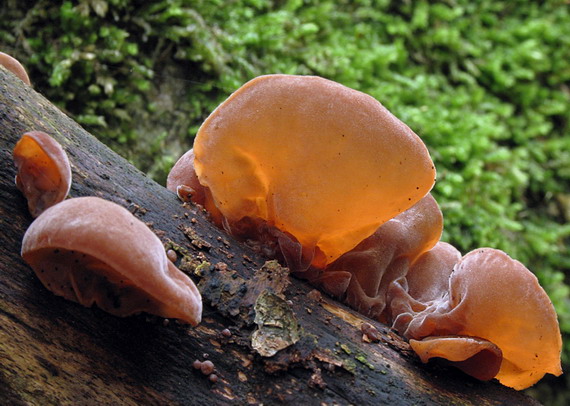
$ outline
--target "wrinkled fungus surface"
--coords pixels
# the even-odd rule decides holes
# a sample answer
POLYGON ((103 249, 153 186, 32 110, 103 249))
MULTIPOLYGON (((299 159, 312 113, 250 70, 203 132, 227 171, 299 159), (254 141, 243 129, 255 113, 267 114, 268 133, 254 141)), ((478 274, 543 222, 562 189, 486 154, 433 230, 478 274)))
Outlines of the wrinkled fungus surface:
POLYGON ((443 217, 435 198, 428 194, 411 208, 380 226, 376 232, 327 267, 316 280, 325 290, 337 296, 346 295, 346 302, 360 312, 378 320, 386 321, 387 317, 385 313, 387 292, 392 282, 406 275, 414 261, 438 242, 442 233, 443 217))
POLYGON ((202 304, 200 295, 194 283, 168 260, 162 243, 150 229, 127 210, 117 204, 95 197, 82 197, 67 200, 46 210, 31 224, 24 237, 22 247, 22 256, 35 272, 43 284, 55 294, 89 307, 95 304, 102 309, 117 316, 126 316, 144 311, 168 318, 176 318, 194 325, 198 324, 201 318, 202 304))
POLYGON ((46 209, 64 200, 70 189, 72 176, 70 164, 67 155, 59 143, 47 134, 39 131, 33 131, 24 134, 17 143, 13 151, 13 158, 17 168, 16 185, 26 198, 28 202, 28 207, 32 216, 36 217, 46 209))
POLYGON ((449 278, 455 265, 461 258, 461 253, 453 246, 445 242, 439 241, 434 247, 417 258, 406 275, 392 282, 387 292, 387 300, 390 304, 390 310, 393 327, 400 331, 408 325, 414 314, 424 310, 435 300, 441 300, 448 294, 449 286, 449 278))
POLYGON ((301 244, 304 250, 312 252, 311 263, 321 268, 332 262, 370 235, 382 224, 410 207, 427 194, 434 182, 435 170, 425 145, 417 135, 372 97, 334 82, 314 76, 268 75, 253 79, 235 92, 210 115, 198 131, 194 145, 194 165, 199 182, 210 191, 213 203, 222 214, 230 228, 244 219, 261 220, 292 237, 301 244))
POLYGON ((447 358, 445 347, 451 348, 453 354, 468 350, 473 352, 474 338, 483 340, 480 345, 488 347, 488 342, 498 347, 502 353, 502 360, 496 378, 503 384, 519 390, 533 385, 547 373, 561 375, 560 357, 562 342, 556 313, 546 293, 540 286, 535 276, 523 265, 500 250, 482 247, 466 255, 456 264, 449 278, 448 292, 442 296, 426 303, 425 309, 409 315, 404 321, 396 319, 395 326, 406 337, 415 340, 416 348, 421 348, 422 358, 438 357, 447 358), (454 336, 455 340, 452 346, 436 339, 442 336, 454 336), (420 342, 428 339, 437 340, 428 346, 420 342), (433 356, 428 351, 435 351, 433 356))

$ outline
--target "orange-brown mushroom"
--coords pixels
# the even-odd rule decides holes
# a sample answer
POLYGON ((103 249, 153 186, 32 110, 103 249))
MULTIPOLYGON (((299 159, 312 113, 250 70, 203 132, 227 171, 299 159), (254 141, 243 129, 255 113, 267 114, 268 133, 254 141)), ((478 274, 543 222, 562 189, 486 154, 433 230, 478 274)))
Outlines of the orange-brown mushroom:
POLYGON ((198 324, 201 318, 202 307, 201 296, 192 280, 167 259, 164 248, 157 236, 142 222, 121 206, 96 197, 82 197, 67 200, 46 210, 31 224, 24 237, 22 247, 22 257, 30 265, 44 285, 55 294, 89 307, 95 304, 102 309, 117 316, 126 316, 142 312, 146 312, 169 318, 175 318, 194 325, 198 324))
POLYGON ((414 261, 437 243, 441 236, 443 224, 443 217, 435 198, 428 194, 411 208, 380 226, 376 232, 327 267, 315 281, 329 292, 339 297, 339 287, 346 290, 346 301, 349 305, 365 315, 383 321, 387 320, 386 310, 388 289, 393 282, 407 274, 414 261))
POLYGON ((170 189, 180 191, 181 184, 195 196, 194 201, 210 207, 213 215, 226 230, 244 239, 268 241, 270 255, 282 255, 293 272, 304 272, 303 276, 367 315, 393 323, 424 361, 442 357, 478 379, 498 378, 501 383, 519 389, 532 385, 546 373, 560 374, 561 337, 554 309, 536 279, 523 265, 497 250, 481 248, 463 257, 450 245, 439 241, 442 229, 442 217, 436 202, 428 193, 433 184, 435 170, 424 145, 414 133, 371 97, 322 78, 281 75, 269 75, 254 79, 239 89, 214 111, 199 130, 193 150, 182 157, 169 177, 170 189))
POLYGON ((64 200, 70 190, 71 182, 71 168, 67 155, 59 143, 42 131, 33 131, 24 134, 14 147, 13 158, 17 169, 16 184, 28 201, 28 207, 31 214, 36 217, 49 207, 64 200))
MULTIPOLYGON (((448 293, 430 302, 425 309, 416 313, 405 323, 400 323, 397 327, 411 342, 414 349, 422 354, 422 358, 439 357, 453 360, 459 354, 470 358, 469 354, 477 354, 476 347, 480 346, 486 353, 492 343, 502 351, 502 359, 496 378, 503 384, 519 390, 533 385, 547 373, 558 375, 562 373, 560 359, 562 342, 556 314, 548 296, 539 284, 536 277, 523 265, 500 250, 482 247, 466 255, 456 264, 449 279, 448 293), (441 340, 445 337, 454 336, 453 342, 441 340)), ((486 368, 480 364, 473 363, 470 368, 486 368)))
POLYGON ((489 380, 495 377, 500 369, 503 358, 501 349, 494 344, 486 340, 477 337, 461 336, 440 336, 436 337, 428 337, 422 340, 410 339, 410 346, 418 355, 424 364, 433 358, 440 358, 451 362, 452 365, 462 370, 466 373, 480 380, 489 380))
POLYGON ((11 56, 5 53, 0 52, 0 65, 4 66, 8 70, 11 72, 28 85, 31 85, 30 79, 24 67, 18 60, 11 56))
POLYGON ((286 236, 303 247, 303 255, 315 267, 324 268, 377 230, 380 225, 409 208, 426 195, 434 184, 435 170, 425 145, 417 135, 372 97, 321 77, 282 75, 268 75, 253 79, 235 92, 210 115, 199 130, 194 144, 195 168, 199 182, 211 192, 212 202, 224 217, 230 231, 243 230, 243 224, 259 225, 259 220, 281 232, 281 246, 286 236))

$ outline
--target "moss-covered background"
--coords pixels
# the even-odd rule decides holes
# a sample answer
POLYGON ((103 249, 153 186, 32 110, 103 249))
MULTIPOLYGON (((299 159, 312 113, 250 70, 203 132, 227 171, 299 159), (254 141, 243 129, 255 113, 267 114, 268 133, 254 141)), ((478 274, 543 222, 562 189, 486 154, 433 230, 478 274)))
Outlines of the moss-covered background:
MULTIPOLYGON (((466 252, 476 247, 491 246, 505 250, 535 272, 555 304, 566 339, 570 330, 570 292, 567 275, 570 271, 570 9, 569 1, 455 0, 440 1, 256 0, 94 0, 60 1, 4 0, 0 6, 0 49, 18 58, 27 67, 35 88, 122 155, 162 183, 174 161, 192 145, 192 138, 203 119, 224 99, 248 79, 265 73, 317 74, 373 95, 420 135, 427 144, 439 171, 434 193, 445 215, 444 239, 466 252)), ((564 404, 564 377, 532 390, 547 404, 564 404)), ((570 362, 570 340, 566 340, 564 363, 570 362)))

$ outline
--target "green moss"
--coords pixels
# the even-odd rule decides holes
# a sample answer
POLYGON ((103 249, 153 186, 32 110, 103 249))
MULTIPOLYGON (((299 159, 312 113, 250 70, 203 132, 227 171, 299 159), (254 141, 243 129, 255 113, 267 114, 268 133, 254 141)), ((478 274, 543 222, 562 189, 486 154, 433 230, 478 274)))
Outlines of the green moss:
POLYGON ((352 352, 349 347, 348 345, 343 343, 344 344, 340 344, 340 348, 347 354, 350 355, 352 352))
MULTIPOLYGON (((374 370, 375 368, 368 360, 365 354, 361 353, 355 355, 355 359, 361 363, 362 364, 366 366, 371 370, 374 370)), ((385 371, 381 371, 381 373, 383 372, 385 371)))

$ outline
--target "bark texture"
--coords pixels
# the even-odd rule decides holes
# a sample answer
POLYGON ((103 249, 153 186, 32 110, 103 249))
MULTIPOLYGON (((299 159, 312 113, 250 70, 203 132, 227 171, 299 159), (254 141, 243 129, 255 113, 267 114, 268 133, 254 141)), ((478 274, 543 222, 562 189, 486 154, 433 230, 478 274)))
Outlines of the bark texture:
POLYGON ((40 95, 0 67, 0 268, 0 398, 3 404, 56 405, 108 405, 279 404, 374 405, 379 404, 426 405, 457 404, 471 405, 536 404, 534 400, 494 382, 478 382, 453 369, 420 363, 404 341, 381 324, 367 319, 315 291, 303 281, 288 277, 286 269, 257 255, 210 224, 205 213, 195 207, 181 204, 174 194, 148 178, 122 158, 111 151, 40 95), (149 225, 166 245, 179 253, 178 263, 199 285, 205 301, 203 322, 196 328, 144 315, 118 319, 95 308, 87 308, 55 296, 46 290, 19 255, 22 236, 32 220, 23 197, 14 184, 15 169, 12 160, 12 150, 20 135, 29 130, 43 130, 61 142, 69 156, 74 174, 70 197, 96 195, 124 206, 149 225), (193 361, 206 359, 213 361, 218 379, 215 383, 193 367, 193 361), (364 342, 360 325, 366 321, 377 329, 377 342, 364 342), (295 343, 271 356, 262 356, 269 348, 296 339, 295 343), (275 330, 271 317, 285 325, 275 330), (261 321, 261 309, 273 316, 261 321))

